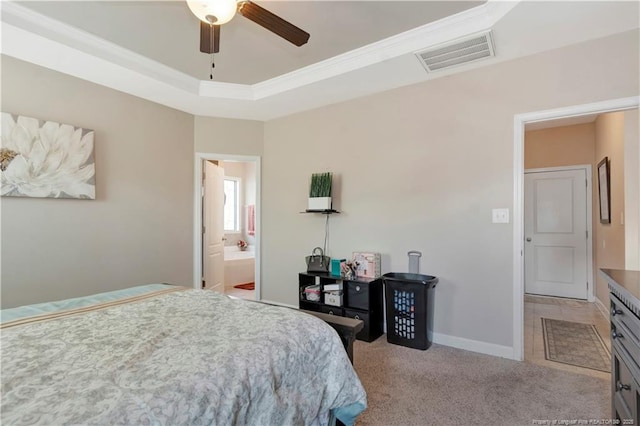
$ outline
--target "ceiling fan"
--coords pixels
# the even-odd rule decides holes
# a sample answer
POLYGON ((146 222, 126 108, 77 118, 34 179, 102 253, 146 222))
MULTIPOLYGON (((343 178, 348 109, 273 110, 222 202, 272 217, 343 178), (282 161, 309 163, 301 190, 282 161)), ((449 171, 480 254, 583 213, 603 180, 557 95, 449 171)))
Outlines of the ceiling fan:
POLYGON ((200 27, 200 52, 211 54, 219 52, 220 44, 220 26, 233 18, 236 12, 297 46, 301 46, 308 42, 310 34, 249 0, 223 0, 191 1, 187 0, 187 4, 193 13, 201 20, 200 27))

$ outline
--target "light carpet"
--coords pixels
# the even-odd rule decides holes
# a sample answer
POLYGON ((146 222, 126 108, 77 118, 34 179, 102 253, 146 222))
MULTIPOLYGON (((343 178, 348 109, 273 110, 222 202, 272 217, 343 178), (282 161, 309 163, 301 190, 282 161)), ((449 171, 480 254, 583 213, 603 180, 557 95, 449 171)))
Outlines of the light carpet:
POLYGON ((537 420, 610 419, 610 385, 608 380, 558 370, 532 364, 504 359, 434 344, 429 350, 424 351, 388 344, 384 335, 372 343, 356 341, 354 351, 354 366, 368 394, 368 409, 358 418, 357 426, 378 425, 531 425, 537 420))

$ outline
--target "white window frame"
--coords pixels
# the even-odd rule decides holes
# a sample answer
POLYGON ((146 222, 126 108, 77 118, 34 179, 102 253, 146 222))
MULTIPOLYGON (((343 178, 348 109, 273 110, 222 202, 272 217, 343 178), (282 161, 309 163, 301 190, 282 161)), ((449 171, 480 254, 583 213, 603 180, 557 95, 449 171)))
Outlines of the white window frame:
POLYGON ((242 226, 241 205, 241 198, 242 194, 241 185, 241 178, 229 176, 225 176, 224 181, 235 181, 237 191, 236 196, 236 204, 234 208, 236 218, 235 222, 236 222, 237 229, 233 230, 224 229, 224 234, 240 234, 242 226))

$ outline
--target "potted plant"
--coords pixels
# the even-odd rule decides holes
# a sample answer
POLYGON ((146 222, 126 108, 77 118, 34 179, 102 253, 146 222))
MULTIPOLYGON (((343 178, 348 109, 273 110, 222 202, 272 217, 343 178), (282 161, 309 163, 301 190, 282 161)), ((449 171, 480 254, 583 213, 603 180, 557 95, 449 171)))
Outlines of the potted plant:
POLYGON ((316 173, 312 174, 310 188, 308 203, 308 210, 330 210, 332 207, 331 195, 332 183, 332 173, 328 172, 324 173, 316 173))

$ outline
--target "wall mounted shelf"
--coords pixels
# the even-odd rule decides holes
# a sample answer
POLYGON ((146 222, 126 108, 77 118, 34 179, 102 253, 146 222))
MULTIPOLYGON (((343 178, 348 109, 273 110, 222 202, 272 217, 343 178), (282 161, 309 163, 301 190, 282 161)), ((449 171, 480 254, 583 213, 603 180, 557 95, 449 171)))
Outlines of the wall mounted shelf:
POLYGON ((317 210, 310 210, 308 209, 299 213, 311 213, 330 214, 338 214, 341 212, 333 209, 317 210))

